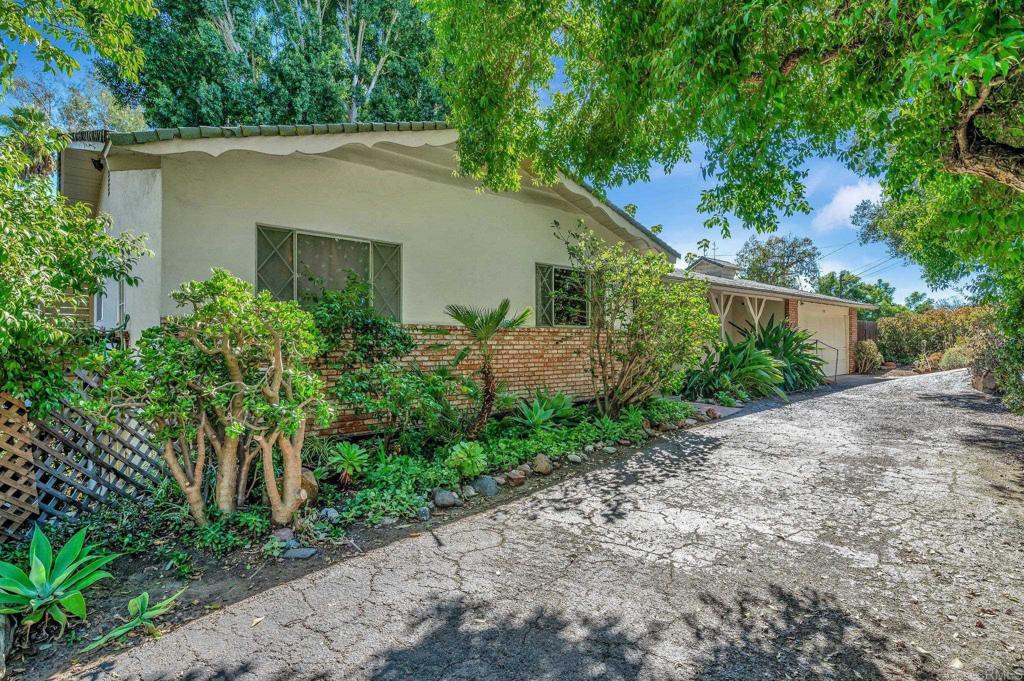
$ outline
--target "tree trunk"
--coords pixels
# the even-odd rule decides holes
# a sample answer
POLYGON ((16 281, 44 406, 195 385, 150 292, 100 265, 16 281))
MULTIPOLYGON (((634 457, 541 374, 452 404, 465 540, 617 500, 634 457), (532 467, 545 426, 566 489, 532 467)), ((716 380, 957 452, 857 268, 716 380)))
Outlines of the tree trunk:
POLYGON ((973 130, 969 130, 966 136, 966 144, 956 143, 951 155, 944 160, 945 169, 957 174, 967 174, 992 180, 1020 192, 1024 192, 1024 151, 1008 145, 988 140, 973 130))
POLYGON ((297 434, 290 439, 281 434, 276 434, 270 438, 258 438, 263 458, 265 483, 269 503, 271 507, 271 517, 273 524, 280 526, 289 525, 293 522, 295 513, 306 499, 307 494, 302 488, 302 472, 301 449, 304 438, 304 425, 301 425, 297 434), (275 443, 281 451, 283 468, 283 476, 279 485, 276 472, 273 466, 273 450, 275 443))
POLYGON ((173 477, 185 496, 189 507, 190 514, 199 526, 205 526, 209 524, 202 492, 202 473, 205 466, 205 446, 202 440, 203 436, 201 432, 198 437, 200 443, 195 466, 191 464, 188 448, 183 453, 192 470, 187 471, 183 468, 175 451, 173 442, 164 442, 163 457, 173 477))
POLYGON ((496 397, 496 382, 490 359, 484 358, 480 370, 481 377, 483 382, 483 396, 480 408, 477 415, 466 433, 466 440, 475 440, 485 425, 493 410, 496 397))
POLYGON ((221 512, 225 514, 232 514, 237 510, 236 499, 239 473, 238 456, 238 450, 239 442, 237 437, 229 436, 224 438, 219 457, 215 492, 216 504, 221 512))

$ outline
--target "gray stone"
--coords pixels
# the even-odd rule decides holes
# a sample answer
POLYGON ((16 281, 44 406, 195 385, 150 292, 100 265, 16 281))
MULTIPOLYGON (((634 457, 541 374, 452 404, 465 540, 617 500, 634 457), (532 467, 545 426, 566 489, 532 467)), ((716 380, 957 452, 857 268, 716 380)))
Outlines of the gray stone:
POLYGON ((698 421, 697 420, 692 418, 687 418, 689 419, 685 419, 683 423, 687 427, 692 427, 697 425, 698 421))
POLYGON ((488 497, 495 496, 498 492, 498 486, 499 484, 496 478, 488 475, 483 475, 476 479, 472 484, 475 491, 483 496, 488 497))
POLYGON ((571 463, 578 464, 582 463, 583 461, 582 457, 578 454, 572 453, 567 456, 567 460, 571 463))
POLYGON ((603 451, 608 454, 613 454, 617 452, 617 448, 613 446, 605 446, 604 448, 603 446, 603 451))
POLYGON ((541 453, 535 457, 532 467, 534 471, 541 475, 548 475, 553 471, 553 467, 552 463, 548 457, 541 453))
POLYGON ((320 514, 319 513, 320 518, 332 524, 340 523, 341 517, 339 511, 334 508, 328 507, 321 509, 320 514))
POLYGON ((428 506, 424 506, 417 509, 417 519, 424 522, 431 519, 431 510, 428 506))
POLYGON ((287 559, 308 559, 318 554, 318 549, 310 547, 306 547, 304 548, 295 548, 287 550, 282 554, 282 558, 287 559))
POLYGON ((497 485, 502 486, 506 484, 507 482, 506 476, 502 475, 493 476, 495 481, 497 485))
POLYGON ((475 488, 471 485, 467 484, 461 487, 460 494, 463 499, 468 499, 473 497, 477 495, 475 488))
POLYGON ((297 549, 302 547, 302 544, 298 540, 293 538, 288 540, 284 542, 284 549, 297 549))
POLYGON ((295 535, 293 529, 286 527, 284 528, 279 528, 274 530, 272 534, 278 539, 282 542, 287 542, 294 539, 295 535))
POLYGON ((630 440, 624 438, 618 440, 618 444, 622 446, 628 446, 631 444, 630 440))
POLYGON ((463 504, 462 500, 453 492, 440 489, 434 492, 433 501, 437 508, 448 508, 462 506, 463 504))
POLYGON ((594 445, 589 445, 589 444, 584 447, 583 451, 586 453, 592 453, 596 450, 594 445))
POLYGON ((533 473, 533 469, 528 463, 524 463, 517 467, 517 470, 521 471, 524 475, 528 476, 533 473))

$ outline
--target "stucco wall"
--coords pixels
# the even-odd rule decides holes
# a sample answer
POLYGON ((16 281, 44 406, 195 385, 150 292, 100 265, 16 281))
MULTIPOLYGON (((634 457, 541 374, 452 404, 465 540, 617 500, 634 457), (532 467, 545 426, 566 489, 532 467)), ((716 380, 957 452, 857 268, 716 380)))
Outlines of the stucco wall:
MULTIPOLYGON (((323 157, 303 156, 273 157, 235 151, 213 159, 194 155, 162 158, 163 261, 160 314, 175 313, 167 294, 186 280, 206 278, 213 266, 223 267, 245 280, 255 282, 257 223, 314 232, 394 242, 402 244, 402 321, 409 323, 435 323, 447 321, 442 308, 449 303, 491 306, 508 296, 515 311, 535 304, 535 262, 566 264, 565 246, 552 234, 551 223, 557 219, 565 227, 574 227, 579 215, 527 200, 522 194, 508 196, 474 191, 471 182, 438 182, 405 173, 389 171, 323 157)), ((602 237, 612 240, 611 233, 590 222, 602 237)))
MULTIPOLYGON (((125 310, 128 316, 128 331, 132 339, 137 339, 142 329, 158 324, 162 305, 161 261, 162 245, 161 213, 162 193, 161 170, 157 169, 106 172, 101 189, 97 211, 111 215, 114 233, 128 231, 145 236, 147 248, 155 255, 140 259, 134 272, 142 281, 138 287, 124 286, 125 310)), ((107 282, 102 327, 109 328, 118 323, 118 304, 119 288, 115 282, 107 282)))

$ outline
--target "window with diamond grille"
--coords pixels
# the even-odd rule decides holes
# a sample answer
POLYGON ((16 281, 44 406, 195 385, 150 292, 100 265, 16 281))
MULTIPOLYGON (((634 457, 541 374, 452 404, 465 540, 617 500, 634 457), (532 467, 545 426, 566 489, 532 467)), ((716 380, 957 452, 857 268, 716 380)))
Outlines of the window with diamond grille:
POLYGON ((586 285, 583 276, 574 269, 544 264, 536 264, 536 320, 538 326, 559 326, 584 327, 589 325, 589 310, 586 295, 586 285))
POLYGON ((400 245, 312 234, 279 228, 257 226, 257 291, 268 290, 275 298, 283 300, 304 300, 317 297, 322 290, 341 290, 346 286, 350 272, 371 284, 375 309, 382 314, 400 321, 401 317, 401 249, 400 245))

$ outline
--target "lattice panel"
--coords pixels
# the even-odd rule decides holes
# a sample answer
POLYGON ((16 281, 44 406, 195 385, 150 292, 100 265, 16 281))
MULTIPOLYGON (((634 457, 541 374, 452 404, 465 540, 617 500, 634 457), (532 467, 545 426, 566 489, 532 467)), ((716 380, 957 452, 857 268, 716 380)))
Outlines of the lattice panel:
POLYGON ((0 540, 21 535, 25 525, 38 514, 37 491, 33 459, 32 424, 23 403, 6 394, 0 394, 0 540))

